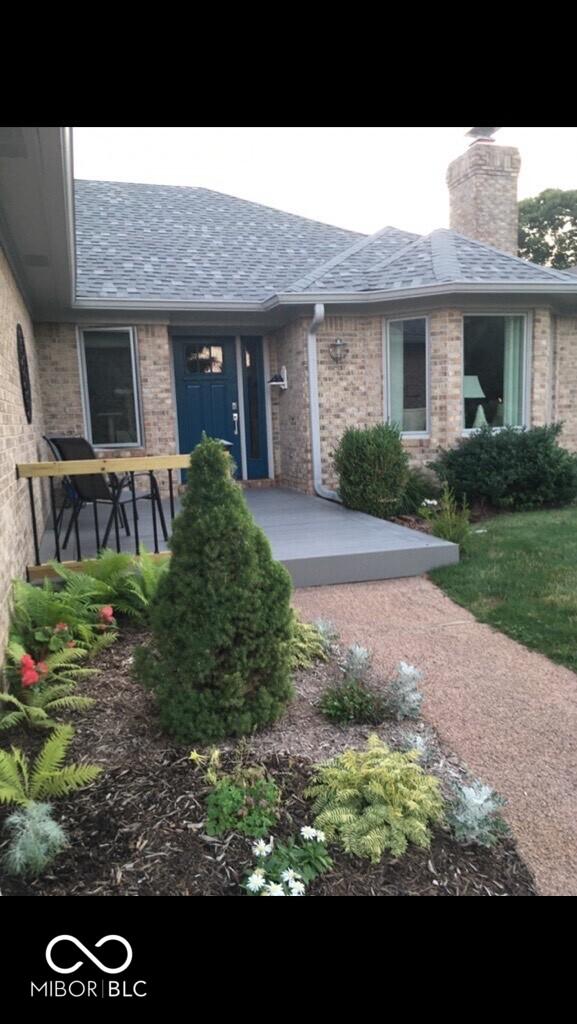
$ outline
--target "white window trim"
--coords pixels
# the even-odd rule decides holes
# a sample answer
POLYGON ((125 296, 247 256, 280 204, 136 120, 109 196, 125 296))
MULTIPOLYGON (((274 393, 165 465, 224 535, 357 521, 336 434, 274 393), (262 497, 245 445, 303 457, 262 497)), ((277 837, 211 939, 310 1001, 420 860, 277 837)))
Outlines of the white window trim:
POLYGON ((135 329, 131 326, 110 324, 105 326, 90 326, 77 328, 77 347, 80 371, 82 408, 86 438, 99 450, 120 449, 134 449, 143 447, 143 437, 139 380, 138 349, 135 329), (135 417, 137 436, 137 441, 106 444, 97 443, 93 441, 85 354, 84 337, 88 334, 100 333, 114 331, 128 333, 130 343, 133 389, 135 408, 135 417))
MULTIPOLYGON (((522 429, 530 426, 531 406, 532 318, 532 314, 528 311, 506 310, 488 312, 484 311, 463 312, 461 319, 461 363, 462 367, 461 382, 461 436, 468 437, 478 432, 478 428, 465 428, 464 387, 465 366, 464 335, 465 317, 501 317, 514 316, 524 318, 524 343, 522 397, 522 423, 515 429, 522 429)), ((490 428, 496 433, 507 428, 499 426, 490 428)))
POLYGON ((418 314, 416 315, 396 316, 385 319, 383 325, 383 413, 385 422, 390 422, 391 397, 390 392, 390 339, 389 328, 391 324, 412 320, 424 320, 426 333, 425 339, 426 345, 426 429, 422 431, 401 431, 401 437, 408 439, 428 439, 431 435, 431 371, 430 348, 430 314, 418 314))

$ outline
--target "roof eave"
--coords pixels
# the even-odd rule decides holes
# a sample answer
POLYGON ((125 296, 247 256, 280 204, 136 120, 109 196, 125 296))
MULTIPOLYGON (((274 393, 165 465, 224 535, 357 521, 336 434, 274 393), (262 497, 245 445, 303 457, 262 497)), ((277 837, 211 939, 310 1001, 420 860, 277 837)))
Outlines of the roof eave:
POLYGON ((158 298, 77 297, 72 308, 81 311, 116 310, 126 312, 148 311, 252 313, 268 312, 280 307, 310 306, 318 302, 341 305, 362 306, 439 296, 472 295, 564 296, 577 298, 577 279, 574 285, 570 283, 498 282, 450 283, 412 288, 380 290, 361 292, 326 292, 276 293, 261 301, 227 300, 196 300, 192 301, 158 298))

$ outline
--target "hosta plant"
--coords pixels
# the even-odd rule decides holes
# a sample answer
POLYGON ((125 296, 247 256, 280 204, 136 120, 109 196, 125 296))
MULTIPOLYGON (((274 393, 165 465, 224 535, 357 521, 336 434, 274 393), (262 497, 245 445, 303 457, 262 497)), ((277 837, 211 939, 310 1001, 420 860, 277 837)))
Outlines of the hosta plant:
POLYGON ((456 839, 464 843, 475 843, 491 848, 508 833, 508 827, 501 815, 501 809, 506 801, 490 787, 476 779, 469 787, 461 785, 456 788, 453 800, 448 809, 447 817, 456 839))
POLYGON ((365 751, 348 750, 329 761, 317 766, 312 783, 306 792, 312 799, 316 827, 321 829, 329 841, 334 840, 347 852, 378 862, 387 851, 397 858, 405 852, 409 843, 428 848, 431 838, 430 826, 442 818, 443 806, 438 780, 425 773, 418 763, 418 754, 414 751, 404 753, 391 751, 377 736, 371 736, 365 751))

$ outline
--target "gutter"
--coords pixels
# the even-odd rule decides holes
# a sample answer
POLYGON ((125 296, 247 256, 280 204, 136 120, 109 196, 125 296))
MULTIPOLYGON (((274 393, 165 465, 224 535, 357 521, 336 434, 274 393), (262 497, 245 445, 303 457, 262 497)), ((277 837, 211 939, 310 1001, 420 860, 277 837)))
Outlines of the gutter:
POLYGON ((536 283, 475 282, 438 284, 412 288, 405 288, 359 292, 328 292, 276 293, 261 301, 227 300, 195 300, 156 298, 77 297, 71 304, 71 310, 143 312, 149 310, 195 312, 235 312, 262 313, 284 307, 324 304, 359 306, 381 305, 410 299, 466 295, 504 295, 524 297, 537 296, 544 300, 548 297, 565 295, 577 300, 577 280, 574 285, 570 282, 536 283))
POLYGON ((325 320, 325 308, 323 303, 316 303, 314 307, 314 314, 308 328, 307 339, 307 353, 311 440, 313 479, 314 492, 320 497, 335 502, 341 502, 338 493, 324 486, 322 482, 322 467, 320 433, 318 381, 317 344, 317 330, 325 320))

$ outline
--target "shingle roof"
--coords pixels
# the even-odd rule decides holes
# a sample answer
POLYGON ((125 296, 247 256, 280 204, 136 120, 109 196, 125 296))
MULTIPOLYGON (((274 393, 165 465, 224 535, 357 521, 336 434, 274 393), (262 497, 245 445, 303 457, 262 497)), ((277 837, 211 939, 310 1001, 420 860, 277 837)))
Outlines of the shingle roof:
POLYGON ((360 234, 201 188, 180 187, 79 180, 75 182, 77 254, 77 294, 82 297, 262 300, 272 293, 288 289, 293 282, 364 236, 360 234))
POLYGON ((567 284, 569 290, 575 290, 575 276, 569 272, 535 265, 448 230, 437 230, 423 237, 388 226, 370 237, 201 188, 195 188, 109 182, 76 181, 77 291, 78 298, 202 301, 207 300, 260 302, 276 294, 299 294, 395 292, 438 285, 529 284, 546 286, 567 284))

